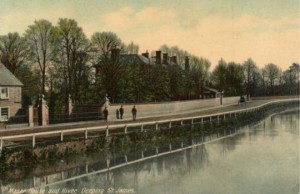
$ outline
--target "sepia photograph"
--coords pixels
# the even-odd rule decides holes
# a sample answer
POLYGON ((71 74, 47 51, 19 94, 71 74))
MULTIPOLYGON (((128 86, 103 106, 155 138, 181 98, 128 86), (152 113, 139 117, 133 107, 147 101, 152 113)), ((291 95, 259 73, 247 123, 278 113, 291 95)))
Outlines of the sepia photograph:
POLYGON ((0 194, 296 194, 300 193, 300 16, 300 0, 107 0, 0 0, 0 194))

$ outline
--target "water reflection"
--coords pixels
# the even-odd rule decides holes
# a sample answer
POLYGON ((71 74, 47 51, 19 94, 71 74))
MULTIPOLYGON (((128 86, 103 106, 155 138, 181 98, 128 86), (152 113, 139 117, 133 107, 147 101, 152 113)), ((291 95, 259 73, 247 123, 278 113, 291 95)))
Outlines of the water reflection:
MULTIPOLYGON (((53 173, 29 175, 24 180, 12 182, 1 186, 2 193, 6 193, 11 188, 27 188, 47 185, 45 193, 56 188, 61 193, 75 188, 78 194, 93 190, 106 193, 132 192, 145 194, 150 193, 246 193, 298 193, 299 159, 299 110, 275 115, 261 122, 244 127, 235 134, 232 130, 230 136, 222 137, 216 134, 204 137, 200 136, 166 143, 157 147, 153 146, 147 147, 142 151, 138 151, 132 148, 131 152, 126 153, 114 152, 106 158, 101 157, 95 154, 87 158, 78 158, 78 165, 63 170, 59 169, 53 173), (151 158, 151 156, 172 152, 172 153, 151 158), (150 159, 143 161, 138 161, 146 157, 150 159), (208 143, 200 144, 209 140, 213 140, 208 143)), ((71 161, 70 166, 74 165, 71 161)))

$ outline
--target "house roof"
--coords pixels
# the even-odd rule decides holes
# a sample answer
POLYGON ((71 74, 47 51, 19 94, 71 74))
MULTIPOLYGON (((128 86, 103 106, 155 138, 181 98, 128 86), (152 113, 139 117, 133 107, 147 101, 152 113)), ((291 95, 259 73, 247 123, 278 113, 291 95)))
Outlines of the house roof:
POLYGON ((23 86, 23 84, 8 70, 0 61, 0 86, 23 86))
POLYGON ((140 64, 153 65, 155 64, 149 59, 141 55, 135 54, 121 54, 120 57, 120 62, 125 63, 130 63, 132 62, 140 64))

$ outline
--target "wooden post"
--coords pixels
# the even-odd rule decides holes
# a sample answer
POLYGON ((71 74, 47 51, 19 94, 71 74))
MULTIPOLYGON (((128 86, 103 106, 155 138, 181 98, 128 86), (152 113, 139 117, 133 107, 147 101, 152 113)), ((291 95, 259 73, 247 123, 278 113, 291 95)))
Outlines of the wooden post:
POLYGON ((141 154, 142 160, 144 157, 144 152, 142 150, 141 154))
POLYGON ((156 154, 160 153, 158 151, 158 147, 156 147, 156 154))
POLYGON ((224 114, 224 119, 225 121, 226 117, 225 115, 227 114, 224 114))
POLYGON ((128 155, 123 156, 125 157, 125 159, 126 165, 128 161, 127 156, 128 155))
POLYGON ((109 127, 107 125, 106 132, 106 137, 110 136, 109 135, 109 127))
POLYGON ((144 131, 143 124, 141 124, 141 132, 143 132, 144 131))
POLYGON ((212 116, 210 116, 210 123, 212 120, 212 116))
POLYGON ((32 139, 32 146, 34 149, 35 145, 35 136, 33 134, 32 139))
POLYGON ((88 163, 85 164, 85 170, 87 174, 89 172, 88 167, 88 163))
POLYGON ((88 139, 88 130, 86 128, 85 133, 85 139, 88 139))
POLYGON ((124 133, 127 134, 127 124, 125 124, 125 126, 124 133))
POLYGON ((181 148, 183 148, 183 142, 181 142, 181 148))
POLYGON ((192 126, 194 124, 194 120, 192 118, 191 122, 192 126))
POLYGON ((158 130, 158 122, 156 122, 156 130, 158 130))
POLYGON ((107 168, 109 169, 110 165, 110 160, 108 159, 106 160, 107 164, 107 168))
POLYGON ((170 143, 169 146, 170 152, 172 149, 172 145, 170 143))
POLYGON ((63 141, 63 132, 61 130, 61 141, 63 141))
POLYGON ((170 120, 169 124, 169 128, 171 128, 172 127, 171 120, 170 120))
POLYGON ((0 144, 0 156, 3 148, 3 139, 1 137, 0 144))
POLYGON ((181 127, 183 124, 183 120, 181 120, 181 127))

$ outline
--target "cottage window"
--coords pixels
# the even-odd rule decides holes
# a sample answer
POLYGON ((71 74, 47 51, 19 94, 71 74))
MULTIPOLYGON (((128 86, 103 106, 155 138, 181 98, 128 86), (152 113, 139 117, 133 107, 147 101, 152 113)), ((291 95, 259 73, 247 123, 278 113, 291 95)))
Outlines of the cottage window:
POLYGON ((1 92, 0 95, 0 99, 8 99, 9 97, 9 91, 8 87, 2 87, 0 88, 1 92))
POLYGON ((9 108, 7 107, 3 108, 0 108, 1 109, 0 112, 0 121, 4 122, 2 121, 8 121, 9 115, 9 108))

